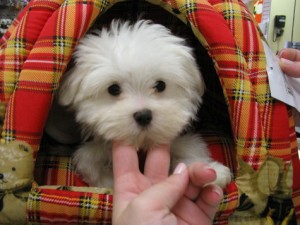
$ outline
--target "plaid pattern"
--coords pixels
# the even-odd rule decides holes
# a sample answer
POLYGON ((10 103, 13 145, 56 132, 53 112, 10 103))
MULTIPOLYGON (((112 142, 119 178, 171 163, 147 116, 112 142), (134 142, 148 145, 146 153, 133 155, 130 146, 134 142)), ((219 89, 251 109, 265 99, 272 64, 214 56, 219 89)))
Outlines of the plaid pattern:
MULTIPOLYGON (((234 148, 218 156, 226 162, 239 158, 249 164, 253 169, 257 170, 269 156, 282 158, 286 166, 293 163, 295 170, 300 169, 294 125, 292 114, 286 105, 271 98, 267 78, 265 57, 261 41, 262 37, 257 28, 252 16, 242 2, 237 0, 200 0, 196 1, 148 0, 152 4, 160 6, 175 15, 191 27, 195 35, 206 49, 213 60, 229 109, 229 113, 233 134, 234 148)), ((1 142, 9 142, 13 140, 22 140, 28 142, 37 153, 48 111, 51 106, 52 96, 59 84, 60 77, 69 62, 72 52, 78 41, 90 27, 96 17, 118 1, 100 0, 72 0, 68 1, 56 0, 33 0, 21 13, 0 41, 0 82, 1 88, 0 99, 3 104, 7 104, 1 142)), ((45 224, 54 222, 61 224, 69 222, 79 223, 109 223, 111 214, 111 196, 107 195, 104 200, 96 194, 47 189, 38 187, 33 189, 29 199, 28 208, 28 217, 30 222, 34 224, 45 224), (81 207, 80 201, 86 202, 88 198, 96 199, 92 208, 81 207), (77 208, 68 209, 72 201, 77 208), (99 207, 96 214, 94 207, 99 207), (92 218, 92 213, 97 219, 92 218)), ((226 224, 228 218, 234 211, 238 204, 238 190, 236 184, 232 183, 226 190, 226 194, 215 224, 226 224)), ((293 202, 296 214, 300 221, 300 182, 294 174, 293 193, 293 202)), ((70 184, 69 180, 63 180, 62 183, 70 184)), ((231 162, 230 167, 235 168, 235 164, 231 162)), ((52 182, 60 181, 56 178, 52 182)))
POLYGON ((11 35, 6 42, 4 50, 1 51, 1 58, 3 58, 1 66, 1 73, 5 73, 4 77, 1 81, 2 90, 0 99, 3 101, 8 101, 8 105, 2 133, 2 142, 8 142, 14 139, 23 140, 32 145, 36 152, 40 142, 42 132, 48 111, 50 107, 53 92, 57 89, 59 80, 62 73, 66 68, 73 50, 79 38, 82 37, 102 8, 107 6, 108 2, 78 1, 38 1, 31 2, 28 7, 17 27, 11 31, 11 35))
POLYGON ((44 155, 40 153, 35 164, 35 179, 37 183, 41 184, 52 185, 75 186, 88 186, 82 182, 78 176, 76 176, 72 163, 72 158, 69 156, 55 156, 47 154, 44 155))
POLYGON ((58 224, 62 225, 67 224, 111 224, 112 208, 112 194, 101 193, 102 190, 91 192, 91 190, 78 189, 64 190, 64 187, 55 189, 47 188, 36 188, 33 188, 29 197, 27 207, 30 224, 41 224, 45 225, 50 224, 58 224))

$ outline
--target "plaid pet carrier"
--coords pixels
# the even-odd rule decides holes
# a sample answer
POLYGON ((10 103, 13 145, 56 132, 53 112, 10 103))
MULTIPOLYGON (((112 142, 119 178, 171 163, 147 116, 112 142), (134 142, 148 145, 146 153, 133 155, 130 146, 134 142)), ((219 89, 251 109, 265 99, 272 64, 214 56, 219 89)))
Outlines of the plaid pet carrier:
POLYGON ((263 38, 246 6, 240 0, 149 0, 145 1, 91 0, 32 0, 18 16, 0 41, 0 111, 1 125, 0 166, 0 224, 111 224, 113 201, 113 195, 110 189, 89 187, 75 175, 70 155, 51 151, 49 140, 44 130, 53 97, 59 85, 61 76, 70 64, 72 53, 79 40, 93 27, 108 23, 113 17, 125 18, 134 17, 140 13, 147 19, 162 23, 182 36, 190 38, 206 84, 203 106, 199 112, 200 121, 194 124, 194 131, 202 134, 214 158, 232 168, 233 180, 224 190, 224 197, 214 221, 215 224, 296 224, 300 222, 300 179, 295 176, 300 168, 293 117, 289 107, 271 97, 266 70, 266 59, 262 42, 263 38))

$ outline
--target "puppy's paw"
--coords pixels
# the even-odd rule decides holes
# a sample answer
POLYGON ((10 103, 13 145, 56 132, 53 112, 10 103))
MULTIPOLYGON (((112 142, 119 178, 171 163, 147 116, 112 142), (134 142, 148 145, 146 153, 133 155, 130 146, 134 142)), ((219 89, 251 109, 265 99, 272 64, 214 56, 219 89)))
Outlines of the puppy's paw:
POLYGON ((231 181, 231 172, 229 168, 218 162, 214 162, 216 161, 209 163, 209 166, 213 168, 216 172, 217 177, 216 180, 211 184, 215 184, 221 187, 221 188, 225 188, 227 184, 229 184, 231 181))

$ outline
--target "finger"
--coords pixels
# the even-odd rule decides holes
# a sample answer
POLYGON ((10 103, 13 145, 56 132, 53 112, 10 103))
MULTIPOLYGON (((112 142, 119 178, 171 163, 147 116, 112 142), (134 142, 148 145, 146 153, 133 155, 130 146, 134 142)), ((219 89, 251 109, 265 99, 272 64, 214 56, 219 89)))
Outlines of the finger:
POLYGON ((204 163, 198 162, 189 166, 189 174, 191 182, 196 186, 201 187, 205 184, 213 182, 216 178, 216 173, 214 169, 206 164, 204 163))
POLYGON ((188 224, 195 225, 200 223, 203 224, 211 224, 219 207, 219 205, 223 196, 223 193, 221 188, 215 185, 208 185, 202 189, 198 198, 195 203, 189 199, 185 197, 180 199, 172 211, 176 216, 180 218, 188 224))
POLYGON ((189 183, 184 195, 189 199, 192 201, 196 200, 199 195, 200 191, 199 187, 198 187, 194 185, 190 182, 189 183))
POLYGON ((282 70, 286 75, 293 77, 300 77, 300 61, 298 62, 291 61, 287 59, 283 58, 281 58, 279 62, 282 70))
POLYGON ((159 182, 163 180, 168 177, 169 172, 170 160, 170 146, 168 145, 162 145, 160 146, 156 146, 151 149, 147 152, 147 156, 144 169, 144 175, 149 178, 152 182, 154 184, 159 182))
POLYGON ((215 185, 209 185, 202 189, 198 199, 196 201, 197 206, 205 213, 210 220, 214 220, 213 219, 221 201, 223 197, 223 192, 221 188, 219 186, 215 185))
POLYGON ((127 192, 132 191, 132 185, 135 186, 135 181, 133 178, 139 173, 138 158, 136 150, 132 147, 120 142, 113 142, 112 151, 113 168, 114 190, 114 206, 113 217, 116 218, 127 206, 131 200, 128 196, 127 192))
POLYGON ((117 180, 119 177, 129 173, 135 172, 139 172, 139 164, 138 160, 137 151, 132 147, 128 145, 124 144, 120 142, 114 142, 113 145, 112 149, 113 167, 114 180, 117 180))
POLYGON ((296 49, 289 48, 285 48, 280 51, 279 56, 280 58, 284 58, 289 60, 292 61, 300 61, 300 51, 296 49))
POLYGON ((200 188, 206 184, 213 182, 216 178, 216 173, 214 169, 210 167, 206 164, 204 163, 198 162, 189 166, 189 172, 190 182, 188 187, 185 193, 185 196, 192 200, 195 200, 198 196, 200 192, 200 188))
POLYGON ((180 162, 176 168, 173 175, 162 181, 154 185, 142 193, 139 198, 139 201, 146 202, 150 202, 155 203, 155 209, 160 210, 163 208, 171 209, 183 195, 186 188, 188 184, 188 171, 186 165, 180 162))
POLYGON ((194 202, 189 199, 185 197, 182 197, 172 209, 172 211, 180 221, 183 221, 182 224, 196 225, 201 224, 212 224, 211 222, 211 218, 206 215, 206 213, 201 210, 194 202))

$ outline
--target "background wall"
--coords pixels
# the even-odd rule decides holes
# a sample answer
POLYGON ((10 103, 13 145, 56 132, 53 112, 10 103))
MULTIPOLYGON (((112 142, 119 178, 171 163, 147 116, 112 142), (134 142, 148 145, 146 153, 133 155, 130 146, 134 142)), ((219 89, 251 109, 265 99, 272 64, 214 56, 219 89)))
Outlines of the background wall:
POLYGON ((271 48, 275 53, 284 47, 285 42, 288 41, 300 42, 300 0, 272 0, 271 3, 271 7, 268 28, 268 42, 271 48), (275 42, 273 41, 274 23, 275 15, 285 15, 286 17, 286 22, 283 35, 276 40, 275 42))
POLYGON ((300 0, 294 0, 296 1, 295 16, 294 25, 293 29, 294 29, 293 37, 294 41, 296 41, 300 42, 300 0))
MULTIPOLYGON (((286 41, 300 42, 300 0, 264 0, 263 11, 263 21, 259 24, 268 41, 268 43, 274 53, 276 53, 285 46, 286 41), (275 41, 273 41, 275 15, 286 15, 286 23, 283 35, 275 41)), ((255 0, 243 0, 247 5, 249 7, 250 11, 255 12, 253 7, 255 0)))

